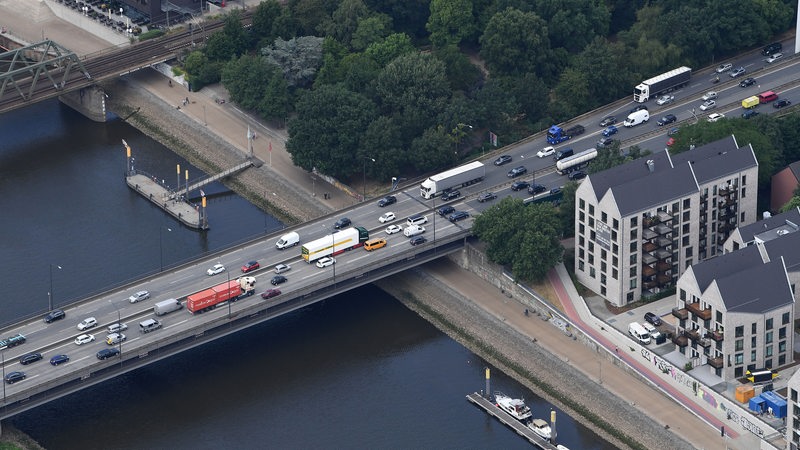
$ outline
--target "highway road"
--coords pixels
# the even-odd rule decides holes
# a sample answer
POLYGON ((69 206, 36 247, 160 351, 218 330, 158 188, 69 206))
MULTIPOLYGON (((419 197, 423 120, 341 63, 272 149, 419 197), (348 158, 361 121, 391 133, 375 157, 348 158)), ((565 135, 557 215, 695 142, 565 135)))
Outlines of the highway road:
MULTIPOLYGON (((369 228, 372 237, 386 236, 388 241, 387 247, 372 252, 356 249, 338 256, 336 265, 320 269, 301 260, 299 246, 280 251, 273 244, 287 230, 165 272, 160 276, 148 278, 119 290, 102 294, 79 305, 66 309, 66 318, 48 325, 38 318, 2 330, 2 338, 22 332, 28 339, 25 344, 0 352, 4 361, 3 373, 20 370, 27 374, 27 379, 11 385, 4 384, 4 405, 12 403, 57 384, 70 382, 69 373, 90 373, 115 364, 118 358, 98 362, 95 353, 105 347, 106 327, 120 318, 129 326, 125 333, 129 339, 121 345, 124 359, 133 354, 141 356, 150 348, 174 334, 216 321, 232 312, 243 310, 257 302, 265 302, 258 294, 271 287, 272 268, 278 263, 291 264, 292 270, 284 274, 289 280, 279 286, 283 294, 267 301, 276 304, 291 298, 292 294, 344 274, 367 270, 391 256, 401 255, 410 258, 431 244, 413 247, 402 233, 385 235, 386 224, 379 223, 378 216, 391 210, 397 217, 396 223, 404 225, 407 216, 424 212, 429 220, 425 235, 430 241, 460 234, 470 227, 474 216, 499 200, 480 203, 476 200, 478 193, 491 190, 500 196, 530 197, 526 191, 512 192, 509 187, 513 180, 507 176, 508 170, 519 165, 527 166, 528 174, 518 178, 543 184, 549 188, 563 185, 566 178, 555 174, 552 157, 538 158, 535 154, 546 145, 541 133, 507 149, 514 161, 502 166, 492 165, 495 155, 486 159, 486 177, 483 182, 461 189, 462 197, 447 203, 472 214, 469 219, 454 224, 435 214, 434 209, 443 206, 441 199, 423 200, 416 184, 395 193, 398 203, 380 209, 375 201, 366 202, 339 213, 292 229, 301 235, 301 244, 330 234, 335 220, 346 215, 355 225, 369 228), (257 279, 257 295, 195 317, 185 309, 161 317, 164 329, 147 334, 138 332, 138 322, 152 316, 153 303, 169 298, 184 298, 190 294, 239 276, 241 265, 250 260, 258 260, 262 268, 253 274, 257 279), (74 343, 75 337, 83 333, 75 327, 83 319, 91 316, 98 318, 98 326, 88 331, 97 338, 94 342, 79 346, 74 343), (44 360, 25 366, 17 362, 20 356, 33 351, 42 352, 44 360), (149 290, 151 299, 131 305, 126 298, 139 290, 149 290), (67 354, 71 358, 67 364, 53 367, 47 362, 54 354, 67 354), (212 276, 206 275, 206 270, 216 263, 224 264, 228 272, 212 276)), ((717 111, 731 116, 741 112, 740 100, 768 89, 775 90, 784 98, 800 100, 794 85, 797 61, 788 55, 773 65, 766 64, 762 55, 751 55, 734 63, 734 67, 742 64, 759 83, 746 89, 738 86, 739 78, 711 84, 714 73, 696 72, 689 86, 673 93, 677 99, 670 104, 658 108, 653 101, 648 103, 651 113, 651 122, 629 129, 622 128, 614 138, 622 139, 625 146, 636 144, 654 151, 663 150, 667 127, 658 127, 654 122, 665 113, 675 114, 682 123, 696 120, 690 108, 698 108, 702 94, 714 88, 719 94, 717 111)), ((594 146, 602 130, 598 124, 605 115, 614 114, 623 118, 634 105, 630 99, 613 104, 611 109, 597 110, 571 121, 570 125, 580 123, 586 127, 587 133, 556 147, 572 147, 577 152, 594 146)), ((762 105, 762 113, 776 111, 769 105, 762 105)))

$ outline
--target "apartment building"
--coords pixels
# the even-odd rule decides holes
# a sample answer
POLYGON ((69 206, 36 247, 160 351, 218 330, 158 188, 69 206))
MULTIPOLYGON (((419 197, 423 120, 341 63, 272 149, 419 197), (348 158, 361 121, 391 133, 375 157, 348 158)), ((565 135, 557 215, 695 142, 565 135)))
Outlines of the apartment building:
POLYGON ((788 450, 796 450, 800 449, 800 371, 796 371, 788 382, 787 391, 787 417, 786 440, 788 444, 788 450))
POLYGON ((588 176, 576 191, 575 228, 576 232, 575 269, 578 281, 613 304, 620 306, 675 288, 679 277, 693 264, 722 253, 724 242, 737 226, 752 223, 756 220, 756 205, 758 174, 758 164, 751 145, 739 146, 734 135, 675 155, 664 151, 588 176))

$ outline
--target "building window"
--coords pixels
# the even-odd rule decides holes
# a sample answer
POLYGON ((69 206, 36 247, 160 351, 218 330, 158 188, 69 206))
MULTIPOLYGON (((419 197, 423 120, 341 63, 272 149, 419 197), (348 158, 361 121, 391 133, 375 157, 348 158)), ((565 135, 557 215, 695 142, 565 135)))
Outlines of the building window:
POLYGON ((628 303, 633 302, 634 298, 634 293, 632 292, 628 292, 626 296, 627 301, 628 303))
POLYGON ((685 257, 687 258, 691 258, 693 255, 693 247, 690 246, 685 249, 685 257))
POLYGON ((582 210, 586 209, 585 208, 585 200, 583 199, 579 199, 579 208, 582 210))
POLYGON ((601 286, 601 292, 600 292, 602 296, 605 296, 607 293, 606 288, 605 286, 601 286))
POLYGON ((735 355, 735 360, 734 364, 737 365, 742 365, 743 363, 743 354, 741 353, 739 353, 735 355))
POLYGON ((737 326, 735 329, 735 337, 743 337, 744 333, 744 327, 742 326, 737 326))
POLYGON ((632 217, 630 220, 630 227, 633 228, 637 228, 638 226, 638 218, 636 217, 632 217))
POLYGON ((584 245, 585 247, 585 241, 583 236, 579 236, 579 246, 583 247, 584 245))
POLYGON ((746 184, 746 175, 742 175, 741 180, 742 187, 743 186, 747 185, 746 184))
POLYGON ((772 330, 773 328, 773 320, 772 318, 768 318, 766 321, 765 329, 768 330, 772 330))
POLYGON ((581 222, 581 225, 584 221, 585 223, 585 213, 582 211, 580 211, 579 214, 579 222, 581 222))
POLYGON ((613 256, 612 260, 612 264, 614 267, 618 267, 619 265, 619 261, 617 256, 613 256))
POLYGON ((636 243, 635 241, 630 243, 630 252, 634 252, 637 251, 637 241, 636 243))
POLYGON ((757 338, 756 336, 752 336, 751 339, 751 347, 754 348, 757 346, 757 338))
POLYGON ((751 353, 751 362, 756 362, 756 356, 757 354, 755 350, 752 350, 751 353))
POLYGON ((735 351, 742 351, 744 347, 743 343, 743 339, 737 339, 735 342, 735 351))
POLYGON ((605 249, 601 249, 601 258, 604 260, 608 259, 607 258, 607 253, 605 249))
POLYGON ((684 224, 682 227, 682 233, 684 234, 688 234, 690 231, 690 225, 688 224, 684 224))
POLYGON ((785 325, 789 323, 790 315, 789 311, 785 313, 783 313, 782 318, 782 324, 785 325))
MULTIPOLYGON (((798 399, 797 391, 793 389, 790 389, 790 397, 792 402, 797 403, 798 399)), ((795 411, 794 415, 799 415, 798 412, 799 411, 795 411)), ((795 408, 797 408, 797 405, 794 405, 795 408)))
POLYGON ((783 341, 779 342, 779 353, 783 353, 786 352, 786 341, 783 341))
POLYGON ((618 280, 618 271, 615 267, 612 271, 612 278, 616 280, 617 278, 618 280))
POLYGON ((682 289, 680 289, 679 296, 680 296, 680 300, 685 301, 686 301, 687 296, 686 295, 686 291, 682 289))
POLYGON ((585 225, 582 223, 580 223, 579 226, 579 234, 583 235, 584 233, 585 235, 585 225))
POLYGON ((773 341, 773 333, 772 331, 765 333, 765 343, 767 344, 771 344, 773 341))
POLYGON ((677 213, 679 210, 679 204, 680 203, 676 202, 672 204, 672 211, 673 213, 677 213))
POLYGON ((615 242, 612 246, 612 251, 614 254, 618 254, 619 250, 619 247, 615 242))
POLYGON ((765 357, 772 357, 773 355, 773 346, 770 345, 766 347, 765 357))
POLYGON ((630 240, 634 240, 638 239, 638 229, 632 229, 630 232, 630 240))
POLYGON ((605 212, 601 212, 601 220, 603 223, 607 223, 607 214, 605 212))
POLYGON ((588 263, 591 265, 595 264, 594 263, 594 255, 590 253, 588 259, 588 263))
POLYGON ((617 230, 618 228, 619 230, 619 222, 617 218, 613 219, 613 229, 617 230))
POLYGON ((584 271, 584 262, 583 260, 579 260, 578 264, 578 268, 580 271, 584 271))
POLYGON ((579 251, 579 257, 580 259, 584 259, 585 257, 584 253, 584 249, 582 248, 580 248, 579 251))
POLYGON ((594 219, 594 218, 590 216, 588 222, 589 226, 593 228, 595 226, 594 219))
POLYGON ((630 280, 630 289, 636 289, 637 287, 637 278, 636 280, 635 278, 630 280))
POLYGON ((594 205, 591 205, 590 203, 589 208, 589 214, 592 215, 594 214, 594 209, 595 211, 594 205))
POLYGON ((780 355, 779 356, 779 366, 782 366, 786 364, 786 355, 782 354, 780 355))
POLYGON ((595 269, 592 265, 590 268, 590 277, 592 278, 596 278, 595 269))
POLYGON ((594 250, 594 242, 591 242, 590 240, 588 247, 589 252, 593 252, 594 250))
POLYGON ((690 213, 689 211, 685 211, 683 214, 683 221, 685 222, 690 220, 690 213))
POLYGON ((752 323, 751 326, 751 334, 756 334, 757 332, 757 323, 752 323))
POLYGON ((689 200, 688 198, 683 200, 683 208, 686 209, 690 208, 690 198, 689 200))
POLYGON ((618 235, 617 231, 613 230, 612 231, 612 241, 617 241, 618 239, 618 235))
POLYGON ((600 281, 602 285, 605 285, 607 279, 605 273, 601 273, 600 281))
POLYGON ((744 223, 745 221, 745 212, 742 212, 740 216, 740 223, 744 223))
POLYGON ((765 362, 764 367, 767 369, 771 369, 773 366, 772 359, 770 358, 771 359, 766 359, 765 362))
POLYGON ((744 198, 746 197, 746 188, 743 187, 741 190, 741 197, 744 198))
POLYGON ((630 275, 631 277, 635 277, 637 274, 637 268, 635 267, 631 267, 630 270, 630 275))
POLYGON ((605 273, 606 271, 607 273, 607 263, 605 261, 601 261, 601 272, 605 273))
POLYGON ((637 255, 635 254, 631 254, 629 260, 630 260, 630 264, 633 265, 637 263, 637 255))
POLYGON ((685 246, 689 246, 690 242, 689 241, 689 237, 690 236, 686 235, 682 237, 682 246, 687 247, 685 246))
POLYGON ((741 378, 743 375, 743 368, 739 367, 736 367, 734 371, 734 376, 737 378, 741 378))

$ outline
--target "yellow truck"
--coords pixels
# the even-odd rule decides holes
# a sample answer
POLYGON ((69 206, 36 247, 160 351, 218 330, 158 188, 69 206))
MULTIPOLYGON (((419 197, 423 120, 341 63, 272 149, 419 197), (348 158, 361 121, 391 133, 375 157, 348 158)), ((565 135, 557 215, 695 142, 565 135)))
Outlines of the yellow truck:
POLYGON ((758 106, 760 102, 758 96, 752 96, 745 99, 741 102, 743 108, 746 109, 750 109, 754 108, 758 106))

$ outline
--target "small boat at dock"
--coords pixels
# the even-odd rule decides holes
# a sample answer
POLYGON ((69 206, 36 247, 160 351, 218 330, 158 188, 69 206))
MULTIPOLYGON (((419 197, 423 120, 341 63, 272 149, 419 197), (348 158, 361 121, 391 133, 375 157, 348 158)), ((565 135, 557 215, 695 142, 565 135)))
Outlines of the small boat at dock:
POLYGON ((549 425, 545 420, 541 419, 534 419, 528 423, 528 427, 537 434, 543 438, 548 440, 552 438, 552 433, 551 429, 549 425))
POLYGON ((495 392, 495 400, 496 406, 520 421, 524 421, 530 418, 532 415, 530 408, 526 406, 523 399, 516 399, 499 392, 495 392))

